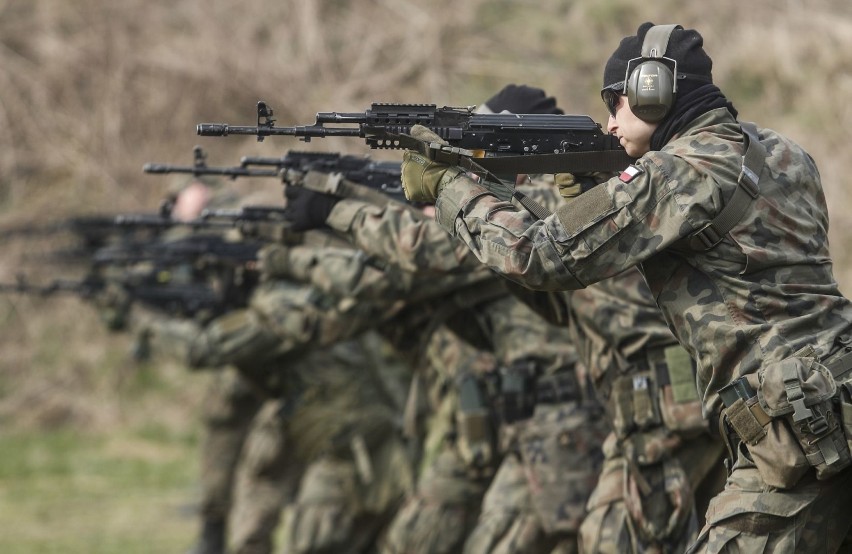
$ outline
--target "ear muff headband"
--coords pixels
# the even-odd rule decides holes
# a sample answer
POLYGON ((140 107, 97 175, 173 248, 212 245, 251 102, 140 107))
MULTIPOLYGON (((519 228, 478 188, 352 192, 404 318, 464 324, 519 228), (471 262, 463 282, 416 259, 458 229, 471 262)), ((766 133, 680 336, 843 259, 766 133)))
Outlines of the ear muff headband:
POLYGON ((674 103, 676 89, 677 62, 673 59, 664 57, 672 31, 683 27, 673 25, 657 25, 647 31, 641 50, 641 56, 628 61, 625 77, 625 90, 631 111, 640 119, 653 123, 661 121, 667 114, 674 103), (638 61, 639 63, 631 70, 631 65, 638 61))

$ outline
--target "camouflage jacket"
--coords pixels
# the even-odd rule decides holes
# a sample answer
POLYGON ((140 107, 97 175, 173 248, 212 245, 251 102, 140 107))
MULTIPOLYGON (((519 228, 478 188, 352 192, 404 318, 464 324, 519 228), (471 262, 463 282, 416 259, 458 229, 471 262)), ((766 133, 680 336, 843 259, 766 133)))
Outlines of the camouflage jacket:
MULTIPOLYGON (((413 276, 420 285, 442 283, 449 284, 462 278, 475 279, 479 286, 488 282, 503 281, 477 259, 463 243, 452 238, 433 220, 415 216, 407 206, 391 204, 378 206, 357 200, 345 199, 337 203, 327 220, 327 224, 334 229, 345 234, 357 247, 374 257, 413 276)), ((576 353, 569 341, 565 330, 549 324, 533 311, 505 291, 502 295, 477 306, 473 323, 484 331, 485 344, 501 363, 507 365, 520 360, 535 360, 544 373, 572 367, 576 361, 576 353)))
POLYGON ((753 373, 764 363, 780 360, 808 344, 827 354, 836 337, 852 327, 852 306, 840 293, 833 275, 827 240, 828 215, 819 175, 812 158, 792 141, 769 129, 760 130, 761 142, 768 153, 759 183, 760 193, 724 240, 713 249, 698 252, 682 248, 680 241, 699 230, 717 214, 736 189, 744 151, 744 139, 738 122, 723 108, 703 114, 661 150, 647 153, 634 164, 635 171, 617 176, 559 208, 555 214, 541 221, 509 202, 501 202, 484 187, 463 176, 444 187, 436 204, 438 219, 442 226, 468 245, 478 258, 500 273, 531 288, 550 290, 580 289, 638 264, 671 329, 699 365, 698 385, 707 410, 716 414, 720 408, 717 390, 738 376, 753 373))
MULTIPOLYGON (((559 299, 563 303, 568 314, 573 342, 577 348, 579 356, 595 382, 599 382, 606 374, 624 374, 630 372, 638 359, 643 358, 646 349, 667 347, 677 343, 639 270, 634 266, 611 278, 600 281, 582 289, 562 292, 559 299)), ((551 181, 537 179, 533 184, 522 189, 524 193, 553 212, 566 203, 551 181)), ((606 375, 611 378, 617 375, 606 375)))

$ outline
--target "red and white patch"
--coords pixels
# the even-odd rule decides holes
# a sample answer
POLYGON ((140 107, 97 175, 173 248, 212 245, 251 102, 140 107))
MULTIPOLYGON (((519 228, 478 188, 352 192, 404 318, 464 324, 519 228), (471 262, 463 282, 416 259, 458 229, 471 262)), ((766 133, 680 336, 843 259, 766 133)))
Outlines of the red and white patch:
POLYGON ((630 165, 619 175, 619 179, 625 183, 631 182, 635 177, 644 172, 643 169, 634 165, 630 165))

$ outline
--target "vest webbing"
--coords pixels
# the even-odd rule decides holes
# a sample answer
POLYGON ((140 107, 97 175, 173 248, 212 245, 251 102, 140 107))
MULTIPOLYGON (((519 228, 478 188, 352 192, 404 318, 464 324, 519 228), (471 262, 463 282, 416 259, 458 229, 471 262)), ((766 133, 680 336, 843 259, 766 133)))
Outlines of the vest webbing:
POLYGON ((690 249, 696 251, 705 251, 711 249, 720 243, 728 232, 740 221, 753 201, 759 194, 758 181, 764 165, 766 156, 766 151, 759 139, 756 126, 752 123, 742 123, 741 127, 744 135, 745 151, 735 192, 719 213, 701 229, 681 241, 690 249))

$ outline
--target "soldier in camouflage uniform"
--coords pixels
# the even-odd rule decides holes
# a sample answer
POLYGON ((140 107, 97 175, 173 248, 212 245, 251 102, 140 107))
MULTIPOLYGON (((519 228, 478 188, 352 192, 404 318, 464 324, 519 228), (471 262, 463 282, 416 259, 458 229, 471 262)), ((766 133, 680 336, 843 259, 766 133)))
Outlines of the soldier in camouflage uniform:
MULTIPOLYGON (((199 501, 200 531, 196 544, 188 551, 192 554, 224 554, 226 544, 226 534, 237 465, 249 429, 264 400, 258 390, 234 367, 223 367, 212 376, 202 404, 204 432, 200 451, 201 463, 200 473, 201 497, 199 501)), ((130 314, 132 299, 120 294, 115 298, 104 298, 101 313, 114 323, 119 313, 135 334, 134 355, 149 356, 154 334, 160 338, 152 344, 161 353, 168 354, 173 345, 164 330, 179 326, 194 328, 194 324, 171 315, 134 306, 130 314)), ((204 208, 216 208, 234 205, 238 199, 232 192, 222 187, 220 182, 203 177, 194 177, 188 180, 183 178, 173 183, 164 203, 169 214, 175 221, 188 221, 198 218, 204 208)), ((178 226, 157 237, 164 242, 187 237, 187 229, 178 226)), ((176 282, 192 273, 191 267, 170 267, 170 276, 176 282)))
POLYGON ((368 547, 411 480, 406 450, 399 439, 398 416, 402 403, 387 383, 401 375, 386 375, 361 340, 347 340, 361 332, 357 322, 367 320, 357 303, 341 303, 309 286, 277 280, 262 284, 253 295, 248 309, 231 311, 197 330, 171 328, 172 341, 183 339, 185 356, 192 367, 219 367, 232 363, 276 402, 264 410, 244 449, 233 513, 232 551, 246 554, 272 551, 272 532, 285 505, 285 552, 359 552, 368 547))
MULTIPOLYGON (((710 432, 702 413, 695 383, 695 365, 670 332, 639 270, 633 267, 616 276, 575 291, 543 296, 549 306, 560 306, 549 318, 570 326, 573 338, 613 430, 604 445, 605 464, 598 484, 589 501, 589 512, 581 525, 582 552, 682 552, 697 536, 709 499, 723 487, 725 476, 721 461, 723 446, 710 432)), ((557 185, 550 180, 523 188, 524 193, 554 211, 581 192, 583 180, 564 174, 556 176, 557 185)), ((590 185, 601 178, 593 176, 590 185)))
POLYGON ((279 267, 291 277, 306 280, 328 293, 336 294, 344 289, 351 291, 356 302, 352 308, 364 310, 375 305, 380 311, 361 320, 375 326, 389 341, 414 374, 415 384, 406 413, 404 428, 409 441, 424 440, 417 428, 428 427, 423 463, 430 468, 421 474, 416 492, 409 497, 385 535, 382 548, 388 551, 457 552, 471 526, 475 523, 479 505, 493 471, 497 458, 486 423, 474 405, 470 417, 481 425, 471 424, 452 407, 463 401, 456 389, 459 382, 478 387, 478 376, 490 365, 480 351, 463 344, 456 333, 466 334, 466 340, 476 343, 482 333, 473 318, 474 307, 486 300, 506 293, 501 283, 489 271, 463 272, 440 279, 429 276, 419 278, 397 267, 384 265, 377 282, 372 279, 376 261, 358 250, 308 250, 298 248, 271 248, 264 252, 264 267, 279 267), (417 407, 427 395, 416 392, 423 387, 429 390, 428 423, 418 425, 417 407), (348 272, 343 261, 347 253, 354 264, 364 264, 363 271, 348 272), (310 272, 293 272, 292 267, 310 267, 310 272), (434 533, 436 526, 441 527, 442 533, 434 533), (411 294, 412 288, 420 289, 418 294, 411 294), (468 437, 467 428, 476 431, 468 437), (348 273, 358 279, 345 278, 348 273))
MULTIPOLYGON (((411 200, 437 200, 437 218, 444 228, 468 244, 483 262, 507 277, 534 289, 580 289, 638 264, 671 330, 697 363, 697 384, 705 415, 730 444, 730 474, 723 491, 711 500, 706 524, 691 552, 837 551, 849 547, 852 472, 847 438, 852 430, 847 418, 848 348, 852 306, 836 287, 827 242, 827 210, 817 168, 803 148, 773 130, 739 123, 735 109, 711 80, 711 61, 696 30, 664 29, 666 46, 653 49, 676 62, 677 91, 667 98, 649 102, 641 87, 659 91, 652 72, 627 73, 650 55, 642 50, 650 22, 620 44, 605 66, 602 96, 612 112, 606 127, 637 160, 623 172, 541 219, 492 195, 486 187, 466 177, 459 168, 435 164, 410 151, 404 154, 403 183, 411 200)), ((416 129, 414 134, 434 140, 432 134, 416 129)))
MULTIPOLYGON (((607 429, 596 406, 591 406, 575 373, 575 354, 564 329, 552 326, 513 297, 506 294, 477 306, 473 323, 487 332, 487 346, 501 363, 502 389, 496 400, 504 419, 504 460, 485 499, 480 520, 464 548, 469 552, 535 552, 561 544, 564 551, 576 551, 576 533, 600 466, 599 449, 607 429), (573 467, 572 472, 560 472, 561 465, 573 467)), ((408 208, 391 202, 383 206, 352 199, 332 199, 293 185, 287 191, 294 227, 310 229, 322 223, 346 234, 365 252, 403 269, 441 279, 460 273, 481 274, 484 267, 459 244, 452 241, 434 222, 424 220, 408 208)), ((467 491, 471 483, 460 480, 435 483, 433 477, 445 455, 423 473, 418 493, 410 499, 389 529, 384 547, 387 552, 453 552, 444 527, 423 511, 440 509, 451 515, 453 511, 452 491, 467 491), (446 491, 445 505, 434 491, 446 491)))
MULTIPOLYGON (((463 273, 438 281, 430 278, 421 283, 404 272, 388 267, 378 270, 367 255, 349 248, 271 247, 263 251, 260 264, 266 276, 274 279, 262 285, 254 295, 249 309, 230 313, 216 320, 201 333, 191 338, 189 354, 191 364, 205 366, 233 363, 241 368, 256 367, 268 378, 303 372, 291 370, 277 370, 273 364, 276 359, 338 341, 385 322, 391 333, 399 336, 394 345, 410 352, 410 359, 418 359, 423 349, 417 344, 430 333, 423 331, 441 323, 453 313, 494 294, 485 281, 496 281, 490 272, 481 270, 477 274, 463 273), (282 276, 312 283, 310 287, 300 287, 281 280, 282 276), (419 294, 411 294, 414 287, 419 294)), ((285 520, 288 551, 311 551, 337 544, 346 536, 345 529, 360 530, 368 529, 360 519, 360 525, 329 528, 321 524, 341 508, 326 502, 327 510, 318 512, 311 502, 311 498, 329 498, 328 493, 301 495, 286 509, 285 520), (317 533, 317 529, 335 530, 337 534, 317 533), (308 515, 294 517, 292 513, 308 515)), ((314 477, 309 481, 320 485, 328 479, 314 477)), ((351 535, 348 542, 354 550, 357 543, 351 535)), ((326 423, 334 429, 333 420, 326 423)))
MULTIPOLYGON (((721 458, 722 443, 713 440, 703 419, 694 383, 694 366, 685 350, 677 344, 637 269, 583 290, 545 299, 548 309, 559 303, 563 316, 553 322, 565 326, 570 319, 573 337, 614 429, 605 449, 606 461, 603 477, 590 501, 591 514, 583 522, 585 552, 649 550, 680 551, 696 536, 709 495, 721 488, 725 476, 712 468, 721 458), (668 477, 667 486, 637 487, 627 483, 659 483, 662 474, 668 477), (667 500, 675 495, 683 498, 677 502, 667 500), (642 509, 653 504, 654 510, 642 509)), ((472 262, 473 255, 457 247, 453 257, 428 255, 427 245, 441 245, 442 237, 430 238, 424 228, 388 207, 383 213, 345 200, 330 211, 325 223, 353 236, 359 246, 403 264, 408 269, 435 272, 449 271, 462 260, 472 262)), ((525 545, 540 551, 534 529, 518 518, 504 538, 494 534, 495 522, 483 522, 467 545, 472 552, 510 547, 522 552, 525 545)), ((523 466, 507 456, 487 499, 504 507, 529 505, 529 489, 524 485, 523 466)), ((489 112, 524 106, 534 111, 544 105, 550 111, 556 104, 538 89, 510 85, 489 101, 489 112)), ((579 194, 581 180, 560 174, 558 189, 550 182, 524 188, 524 193, 554 210, 567 198, 579 194)), ((565 340, 540 326, 528 328, 528 344, 557 344, 565 340)), ((507 309, 508 321, 523 322, 526 318, 507 309)), ((562 504, 562 524, 571 520, 562 504)), ((560 493, 551 485, 548 491, 557 498, 560 493)), ((538 490, 532 501, 545 498, 538 490)), ((575 525, 583 515, 575 513, 575 525)))

